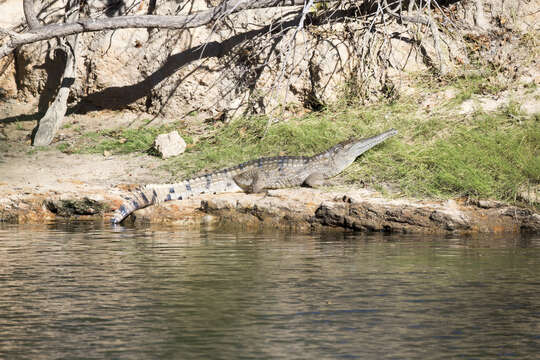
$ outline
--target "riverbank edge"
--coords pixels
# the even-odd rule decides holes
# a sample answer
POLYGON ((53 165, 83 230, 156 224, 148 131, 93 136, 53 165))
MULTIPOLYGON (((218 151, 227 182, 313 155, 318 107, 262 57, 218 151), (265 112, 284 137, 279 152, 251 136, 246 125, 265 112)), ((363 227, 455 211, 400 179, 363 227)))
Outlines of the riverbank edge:
MULTIPOLYGON (((472 201, 460 200, 433 201, 413 199, 388 199, 373 191, 362 189, 330 190, 322 189, 294 188, 290 189, 272 190, 265 194, 230 193, 214 195, 202 195, 183 201, 170 201, 138 210, 124 222, 129 225, 150 224, 174 225, 188 229, 231 225, 245 229, 272 228, 284 230, 307 231, 330 229, 369 232, 450 234, 540 232, 540 214, 530 209, 488 200, 472 201)), ((47 223, 65 219, 78 220, 110 221, 111 216, 129 193, 127 187, 77 192, 78 193, 58 192, 17 194, 0 198, 0 222, 27 224, 47 223)))

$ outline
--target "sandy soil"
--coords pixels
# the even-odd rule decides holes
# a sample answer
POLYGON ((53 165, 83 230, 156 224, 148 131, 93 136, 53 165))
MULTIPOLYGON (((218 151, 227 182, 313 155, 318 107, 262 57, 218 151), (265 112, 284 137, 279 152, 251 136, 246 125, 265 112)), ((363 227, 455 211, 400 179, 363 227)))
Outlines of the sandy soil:
MULTIPOLYGON (((31 112, 28 105, 12 103, 0 110, 0 198, 15 194, 52 192, 63 193, 88 192, 94 190, 103 190, 131 185, 170 180, 170 174, 158 168, 162 160, 158 158, 141 154, 117 155, 106 156, 95 154, 65 154, 57 150, 53 144, 50 149, 45 149, 34 150, 30 145, 30 135, 38 120, 31 119, 21 122, 11 121, 18 116, 24 116, 31 112)), ((86 119, 78 114, 76 121, 86 125, 87 131, 99 126, 94 119, 86 119)), ((122 125, 133 118, 132 114, 118 114, 118 118, 125 119, 117 125, 122 125)), ((66 137, 75 136, 67 130, 62 130, 58 137, 66 137)))

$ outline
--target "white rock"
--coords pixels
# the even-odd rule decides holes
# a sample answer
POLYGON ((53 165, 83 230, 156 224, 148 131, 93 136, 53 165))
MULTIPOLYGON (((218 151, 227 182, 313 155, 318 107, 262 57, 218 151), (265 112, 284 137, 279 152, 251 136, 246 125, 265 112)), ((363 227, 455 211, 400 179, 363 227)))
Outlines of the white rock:
POLYGON ((179 134, 176 130, 172 132, 167 134, 161 134, 157 136, 154 143, 154 147, 163 159, 178 155, 184 152, 186 148, 186 144, 183 138, 179 134))

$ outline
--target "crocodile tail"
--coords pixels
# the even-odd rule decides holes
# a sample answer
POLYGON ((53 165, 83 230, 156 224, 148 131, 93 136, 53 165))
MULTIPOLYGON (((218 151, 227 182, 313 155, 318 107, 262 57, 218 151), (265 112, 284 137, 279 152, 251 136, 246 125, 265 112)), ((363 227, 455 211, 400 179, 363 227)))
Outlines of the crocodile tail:
POLYGON ((135 211, 160 202, 175 200, 181 200, 188 195, 185 190, 185 186, 182 182, 178 184, 171 184, 147 185, 133 192, 129 198, 116 210, 111 220, 112 224, 119 224, 128 216, 135 211))

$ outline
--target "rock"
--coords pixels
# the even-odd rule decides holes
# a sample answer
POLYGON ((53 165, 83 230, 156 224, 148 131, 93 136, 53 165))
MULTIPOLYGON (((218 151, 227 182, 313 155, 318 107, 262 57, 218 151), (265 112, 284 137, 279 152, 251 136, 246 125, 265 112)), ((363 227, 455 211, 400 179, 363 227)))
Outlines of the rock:
POLYGON ((71 199, 49 200, 44 203, 47 209, 58 216, 65 217, 71 217, 77 215, 92 215, 103 214, 108 207, 105 203, 87 198, 87 197, 80 200, 78 199, 71 199))
POLYGON ((174 156, 178 155, 184 152, 187 146, 185 142, 180 136, 176 130, 170 133, 158 135, 154 143, 154 148, 160 155, 164 159, 174 156))
POLYGON ((521 188, 520 189, 518 196, 521 200, 527 203, 531 204, 540 203, 540 185, 536 185, 536 186, 525 187, 525 186, 521 188))
POLYGON ((475 202, 474 201, 478 207, 486 209, 502 207, 504 204, 500 202, 491 200, 479 200, 475 202))

